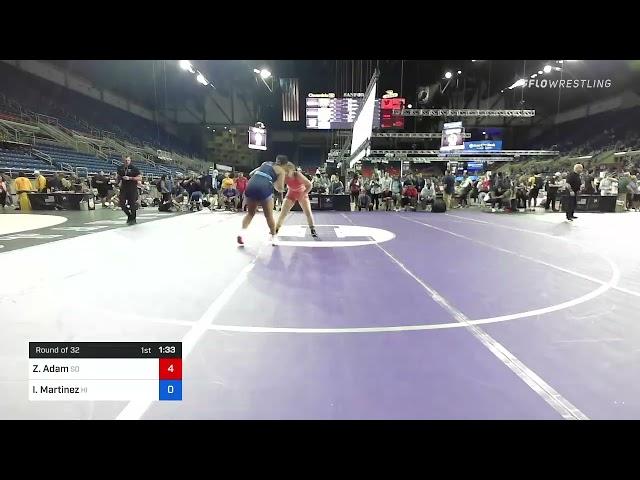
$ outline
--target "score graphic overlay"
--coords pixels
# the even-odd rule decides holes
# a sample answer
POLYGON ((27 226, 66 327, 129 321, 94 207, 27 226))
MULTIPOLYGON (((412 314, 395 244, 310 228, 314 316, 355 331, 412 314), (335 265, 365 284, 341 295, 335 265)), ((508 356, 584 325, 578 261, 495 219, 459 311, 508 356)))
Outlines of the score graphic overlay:
POLYGON ((121 401, 142 400, 177 401, 182 400, 182 344, 178 342, 159 343, 154 342, 29 342, 29 401, 121 401))

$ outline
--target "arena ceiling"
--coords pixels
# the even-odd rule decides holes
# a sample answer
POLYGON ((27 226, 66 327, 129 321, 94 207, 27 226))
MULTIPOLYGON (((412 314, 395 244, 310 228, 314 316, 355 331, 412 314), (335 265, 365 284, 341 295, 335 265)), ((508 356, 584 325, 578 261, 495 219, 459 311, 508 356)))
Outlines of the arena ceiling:
MULTIPOLYGON (((231 86, 252 93, 259 102, 276 117, 279 106, 279 95, 271 93, 253 74, 253 68, 269 68, 276 77, 296 77, 300 79, 302 92, 336 92, 363 91, 376 65, 381 71, 380 86, 382 90, 392 89, 400 93, 412 104, 416 101, 417 87, 424 85, 442 88, 449 82, 443 78, 448 70, 454 75, 444 95, 450 95, 465 89, 465 99, 471 98, 477 89, 484 85, 481 98, 497 94, 511 96, 513 108, 534 108, 541 114, 551 114, 614 95, 628 88, 638 91, 640 76, 639 61, 604 60, 564 61, 561 65, 555 60, 301 60, 192 60, 193 64, 211 81, 222 94, 229 94, 231 86), (605 89, 560 89, 507 88, 520 78, 528 79, 548 64, 563 68, 562 79, 611 79, 612 87, 605 89)), ((137 101, 150 108, 176 105, 190 98, 197 100, 207 94, 205 89, 179 68, 177 60, 59 60, 50 62, 88 79, 103 88, 107 88, 137 101)), ((554 70, 541 78, 560 78, 560 72, 554 70)), ((434 94, 434 107, 440 106, 434 94)))

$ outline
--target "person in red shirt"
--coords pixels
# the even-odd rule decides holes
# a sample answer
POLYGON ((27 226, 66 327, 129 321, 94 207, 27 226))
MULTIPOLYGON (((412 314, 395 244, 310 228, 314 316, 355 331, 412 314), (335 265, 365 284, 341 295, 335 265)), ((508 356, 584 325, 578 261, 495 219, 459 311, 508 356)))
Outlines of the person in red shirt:
POLYGON ((407 211, 407 208, 410 204, 413 208, 416 206, 418 193, 416 187, 411 183, 405 187, 403 194, 402 201, 402 205, 407 211))
POLYGON ((248 180, 243 174, 242 172, 239 172, 236 181, 236 189, 239 194, 239 202, 242 206, 243 212, 246 208, 244 201, 244 193, 246 189, 248 180))

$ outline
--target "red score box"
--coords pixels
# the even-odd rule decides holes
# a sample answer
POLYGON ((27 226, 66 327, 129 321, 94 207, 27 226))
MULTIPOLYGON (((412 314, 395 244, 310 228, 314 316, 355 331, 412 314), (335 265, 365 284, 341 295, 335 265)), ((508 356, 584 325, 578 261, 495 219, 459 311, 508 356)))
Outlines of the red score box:
POLYGON ((182 358, 159 358, 159 380, 182 380, 182 358))

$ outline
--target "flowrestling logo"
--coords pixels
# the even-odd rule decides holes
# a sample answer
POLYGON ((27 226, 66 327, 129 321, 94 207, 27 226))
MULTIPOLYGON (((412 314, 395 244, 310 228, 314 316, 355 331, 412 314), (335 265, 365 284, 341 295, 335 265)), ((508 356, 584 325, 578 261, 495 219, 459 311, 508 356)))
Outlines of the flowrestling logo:
POLYGON ((598 80, 588 79, 528 79, 525 85, 529 88, 609 88, 613 85, 611 79, 602 79, 598 80))

